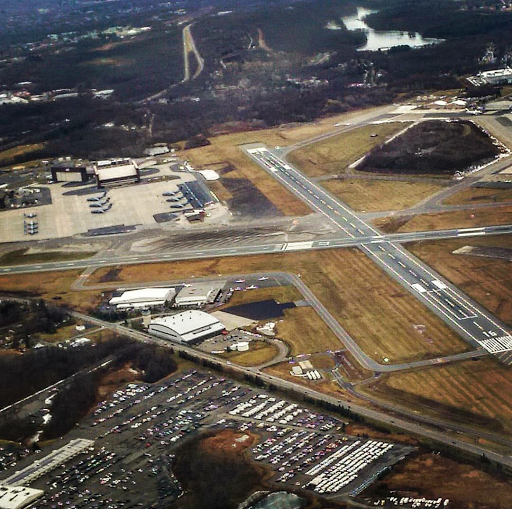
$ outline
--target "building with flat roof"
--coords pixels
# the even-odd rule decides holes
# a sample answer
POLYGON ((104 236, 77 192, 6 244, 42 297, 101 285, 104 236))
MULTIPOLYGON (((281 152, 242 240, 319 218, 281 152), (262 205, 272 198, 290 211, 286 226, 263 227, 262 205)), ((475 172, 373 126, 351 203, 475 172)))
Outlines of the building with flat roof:
POLYGON ((152 320, 147 331, 153 335, 165 339, 191 345, 197 344, 209 338, 217 335, 223 331, 224 327, 222 323, 214 317, 204 312, 196 310, 187 310, 171 316, 156 318, 152 320))
POLYGON ((0 509, 22 509, 33 502, 44 494, 44 491, 25 487, 16 486, 12 486, 4 484, 0 484, 0 509))
POLYGON ((69 158, 65 158, 64 160, 58 160, 53 163, 50 170, 53 182, 86 182, 94 175, 94 171, 92 167, 88 167, 82 164, 78 164, 69 158))
POLYGON ((217 281, 215 282, 197 283, 183 288, 179 291, 175 299, 174 305, 177 307, 202 307, 207 304, 214 302, 222 290, 226 283, 225 281, 217 281))
POLYGON ((103 187, 123 184, 124 183, 131 183, 140 182, 140 170, 136 162, 129 158, 122 158, 120 159, 116 159, 97 161, 93 166, 95 175, 96 175, 98 187, 103 187))
POLYGON ((110 306, 115 306, 119 309, 138 308, 145 308, 158 306, 162 306, 171 302, 174 298, 177 291, 173 288, 145 288, 140 289, 124 291, 121 295, 111 298, 109 302, 110 306))

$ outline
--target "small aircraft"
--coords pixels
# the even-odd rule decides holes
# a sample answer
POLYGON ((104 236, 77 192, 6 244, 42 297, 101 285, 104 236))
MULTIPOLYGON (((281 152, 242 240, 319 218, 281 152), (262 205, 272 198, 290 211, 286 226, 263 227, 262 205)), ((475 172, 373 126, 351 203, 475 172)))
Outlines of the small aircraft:
POLYGON ((245 288, 248 290, 255 289, 256 289, 259 287, 255 285, 251 285, 245 288))
POLYGON ((268 280, 268 277, 263 276, 257 279, 260 281, 263 281, 268 280))
POLYGON ((190 287, 193 285, 186 283, 184 283, 184 282, 180 284, 184 287, 190 287))
POLYGON ((238 283, 244 283, 245 281, 245 279, 239 279, 234 282, 238 283))

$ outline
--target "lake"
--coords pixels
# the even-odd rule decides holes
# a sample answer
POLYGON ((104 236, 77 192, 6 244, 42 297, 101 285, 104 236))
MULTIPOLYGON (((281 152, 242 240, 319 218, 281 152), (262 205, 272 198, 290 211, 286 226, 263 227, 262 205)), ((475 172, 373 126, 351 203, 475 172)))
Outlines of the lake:
POLYGON ((374 51, 399 46, 407 45, 411 47, 419 47, 432 44, 436 44, 443 41, 439 39, 423 38, 418 32, 386 31, 377 31, 368 26, 364 20, 365 16, 377 11, 367 9, 359 6, 355 15, 347 16, 342 18, 343 23, 349 31, 353 31, 360 30, 364 31, 367 38, 366 44, 358 49, 358 51, 374 51))

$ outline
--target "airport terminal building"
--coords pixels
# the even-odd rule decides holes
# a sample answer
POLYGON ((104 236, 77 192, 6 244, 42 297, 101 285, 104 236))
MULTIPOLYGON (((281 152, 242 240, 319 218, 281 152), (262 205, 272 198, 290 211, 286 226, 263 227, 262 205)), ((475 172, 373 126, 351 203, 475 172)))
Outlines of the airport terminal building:
POLYGON ((204 312, 196 310, 189 310, 170 316, 158 318, 151 321, 148 330, 149 333, 160 338, 178 342, 189 345, 195 345, 209 338, 220 334, 224 329, 224 325, 216 318, 204 312))

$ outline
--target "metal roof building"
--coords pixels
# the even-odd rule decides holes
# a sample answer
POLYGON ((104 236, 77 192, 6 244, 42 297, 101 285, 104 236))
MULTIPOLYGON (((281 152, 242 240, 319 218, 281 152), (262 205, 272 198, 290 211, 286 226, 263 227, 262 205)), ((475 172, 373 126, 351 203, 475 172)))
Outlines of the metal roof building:
POLYGON ((226 283, 226 281, 215 281, 217 282, 196 283, 190 286, 182 288, 177 295, 175 299, 175 307, 201 307, 206 304, 214 302, 217 297, 226 283))
POLYGON ((0 484, 0 509, 20 509, 30 504, 35 500, 43 495, 45 491, 24 487, 0 484))
POLYGON ((129 158, 127 159, 117 159, 98 161, 94 166, 94 171, 97 179, 98 187, 102 187, 106 186, 132 182, 140 182, 140 171, 136 162, 129 158))
POLYGON ((149 325, 148 332, 160 338, 187 344, 196 344, 208 338, 219 334, 224 328, 220 321, 214 317, 204 312, 196 310, 188 310, 171 316, 154 319, 149 325))
POLYGON ((143 289, 129 290, 122 293, 122 295, 111 298, 109 304, 117 307, 117 309, 139 308, 160 306, 172 301, 177 291, 173 288, 145 288, 143 289))

